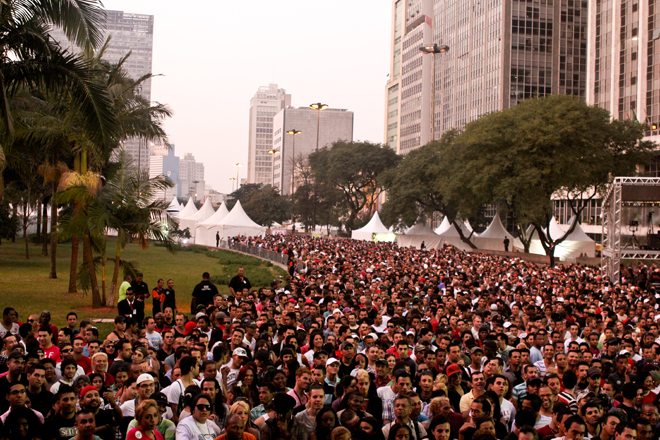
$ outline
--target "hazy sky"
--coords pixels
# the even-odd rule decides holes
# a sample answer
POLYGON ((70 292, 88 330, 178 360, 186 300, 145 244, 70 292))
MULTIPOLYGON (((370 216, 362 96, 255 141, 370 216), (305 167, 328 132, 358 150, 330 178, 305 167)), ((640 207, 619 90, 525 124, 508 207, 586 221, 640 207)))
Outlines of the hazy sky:
MULTIPOLYGON (((210 0, 195 0, 188 3, 170 0, 104 0, 106 9, 155 15, 153 73, 165 75, 152 80, 152 100, 168 104, 174 110, 174 116, 164 124, 179 157, 188 151, 205 164, 205 181, 221 192, 230 192, 235 162, 247 163, 249 102, 259 86, 275 83, 292 95, 292 105, 298 107, 320 101, 334 107, 354 111, 354 140, 383 141, 385 86, 389 69, 391 0, 254 0, 250 1, 210 0)), ((241 168, 241 177, 247 177, 247 168, 241 168)))

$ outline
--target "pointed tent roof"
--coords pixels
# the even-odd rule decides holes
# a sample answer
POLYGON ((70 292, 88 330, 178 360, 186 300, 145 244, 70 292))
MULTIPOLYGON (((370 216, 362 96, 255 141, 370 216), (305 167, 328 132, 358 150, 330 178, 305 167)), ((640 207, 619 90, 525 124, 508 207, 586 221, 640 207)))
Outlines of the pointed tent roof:
POLYGON ((218 224, 229 212, 224 202, 222 202, 220 206, 212 216, 205 220, 199 223, 199 225, 209 226, 218 224))
POLYGON ((451 228, 452 226, 449 222, 447 216, 445 216, 442 222, 439 227, 435 229, 435 233, 437 234, 441 234, 445 232, 451 228))
POLYGON ((167 209, 168 211, 172 210, 179 211, 181 206, 178 202, 177 198, 175 197, 174 197, 169 205, 167 209))
POLYGON ((422 223, 417 223, 410 228, 406 230, 404 235, 436 235, 434 231, 429 227, 426 225, 422 223))
POLYGON ((565 232, 559 225, 556 220, 554 216, 552 216, 549 225, 548 232, 550 236, 553 240, 556 240, 562 237, 565 233, 565 232))
POLYGON ((240 200, 237 200, 236 204, 233 208, 217 225, 238 226, 263 227, 256 223, 246 214, 241 205, 240 200))
MULTIPOLYGON (((592 242, 593 240, 586 234, 581 226, 580 222, 578 221, 575 227, 573 232, 565 239, 568 241, 583 241, 592 242)), ((558 225, 561 227, 563 226, 566 231, 568 230, 575 219, 575 216, 571 216, 567 225, 558 225)))
POLYGON ((499 216, 500 215, 495 215, 491 223, 485 231, 478 236, 481 238, 502 238, 507 237, 511 240, 514 238, 504 227, 499 216))
POLYGON ((189 200, 183 209, 183 210, 180 211, 179 216, 180 219, 188 219, 192 217, 198 211, 195 205, 192 197, 190 197, 189 200))
MULTIPOLYGON (((460 237, 456 228, 453 223, 450 223, 446 217, 442 224, 436 230, 436 234, 441 236, 448 237, 460 237), (446 229, 441 232, 437 232, 445 225, 445 220, 447 225, 446 229)), ((477 235, 472 233, 472 231, 468 229, 464 222, 459 219, 458 218, 457 222, 461 228, 462 231, 465 238, 469 238, 470 236, 474 237, 477 235)))
POLYGON ((211 217, 216 212, 213 208, 212 203, 210 197, 207 197, 204 202, 201 209, 196 213, 188 219, 199 222, 203 221, 211 217))
POLYGON ((470 232, 473 232, 473 228, 472 228, 470 223, 468 219, 465 219, 463 223, 465 227, 464 230, 466 229, 470 232))
POLYGON ((370 221, 363 227, 352 232, 359 232, 380 233, 390 233, 389 229, 385 227, 380 219, 378 212, 376 211, 370 221))

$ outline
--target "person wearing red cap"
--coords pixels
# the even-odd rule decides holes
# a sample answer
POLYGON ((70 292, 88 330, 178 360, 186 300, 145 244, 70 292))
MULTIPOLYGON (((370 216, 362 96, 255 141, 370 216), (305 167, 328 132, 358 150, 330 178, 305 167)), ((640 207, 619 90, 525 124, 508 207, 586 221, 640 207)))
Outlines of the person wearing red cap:
POLYGON ((88 410, 94 415, 96 426, 94 434, 98 436, 103 440, 114 440, 115 432, 118 422, 122 419, 122 412, 114 399, 114 392, 106 392, 103 396, 105 400, 112 408, 112 410, 106 409, 101 409, 101 398, 97 388, 93 386, 86 386, 81 391, 79 401, 81 409, 88 410))

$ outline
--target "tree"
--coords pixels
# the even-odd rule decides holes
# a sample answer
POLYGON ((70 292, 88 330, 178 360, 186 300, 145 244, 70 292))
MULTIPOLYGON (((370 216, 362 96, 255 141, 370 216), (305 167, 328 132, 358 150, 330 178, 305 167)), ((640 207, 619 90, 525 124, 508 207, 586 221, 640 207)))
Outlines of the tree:
MULTIPOLYGON (((439 212, 445 215, 456 228, 462 240, 472 248, 476 248, 469 237, 465 237, 459 224, 459 207, 457 202, 446 194, 445 189, 452 181, 456 165, 452 158, 456 145, 458 131, 452 130, 444 133, 440 140, 431 142, 407 154, 398 167, 385 172, 382 177, 382 181, 387 191, 388 199, 383 206, 382 217, 385 224, 394 225, 398 227, 411 226, 418 221, 431 217, 434 212, 439 212)), ((466 217, 466 213, 461 212, 461 216, 466 217)))
POLYGON ((576 200, 594 198, 603 193, 613 176, 634 174, 637 166, 647 162, 655 144, 642 140, 646 126, 635 121, 610 120, 610 112, 595 106, 589 106, 580 98, 563 95, 553 95, 548 97, 527 100, 510 109, 487 115, 467 125, 455 144, 452 153, 456 169, 452 180, 443 190, 446 196, 453 200, 461 211, 469 212, 482 203, 507 204, 514 216, 520 233, 531 223, 552 265, 554 262, 554 250, 574 229, 584 205, 577 205, 576 200), (576 219, 562 237, 550 237, 545 233, 554 214, 551 197, 555 194, 567 199, 576 219))
POLYGON ((400 160, 399 156, 389 147, 368 142, 356 142, 336 141, 330 148, 325 147, 309 155, 309 161, 316 186, 324 188, 334 188, 340 191, 342 197, 337 206, 349 213, 346 223, 346 228, 349 235, 359 213, 366 208, 371 213, 383 188, 379 178, 387 170, 396 167, 400 160))
POLYGON ((289 202, 286 197, 282 196, 274 187, 268 185, 258 189, 243 206, 246 213, 252 220, 261 225, 269 227, 275 222, 280 223, 290 218, 290 211, 289 202))

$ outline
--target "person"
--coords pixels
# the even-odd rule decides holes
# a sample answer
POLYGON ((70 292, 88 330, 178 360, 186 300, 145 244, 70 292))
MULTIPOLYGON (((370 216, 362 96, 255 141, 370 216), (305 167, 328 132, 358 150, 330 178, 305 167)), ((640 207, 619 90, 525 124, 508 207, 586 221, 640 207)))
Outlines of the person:
POLYGON ((164 285, 165 281, 161 278, 158 280, 156 285, 152 291, 152 314, 155 319, 156 314, 164 312, 163 304, 161 301, 161 297, 165 291, 164 285))
POLYGON ((220 247, 219 246, 219 244, 220 238, 219 231, 216 231, 216 248, 220 247))
POLYGON ((125 275, 123 281, 120 286, 119 289, 118 299, 118 303, 126 299, 126 293, 127 289, 131 288, 132 277, 129 275, 125 275))
MULTIPOLYGON (((336 412, 330 407, 324 405, 316 416, 316 425, 318 429, 309 435, 309 440, 329 440, 332 430, 337 426, 338 420, 336 412)), ((374 429, 378 428, 378 432, 380 432, 380 426, 374 425, 374 429)), ((383 439, 376 439, 379 440, 385 440, 383 439)))
POLYGON ((255 436, 245 431, 246 428, 245 423, 246 422, 236 415, 231 415, 228 420, 225 429, 225 433, 217 437, 215 440, 256 440, 255 436))
POLYGON ((118 303, 117 310, 118 308, 118 314, 127 318, 131 318, 138 319, 140 311, 138 303, 135 297, 135 294, 132 287, 129 287, 126 291, 126 298, 118 303))
POLYGON ((210 422, 209 417, 211 414, 212 407, 210 398, 206 395, 200 394, 193 399, 191 406, 192 412, 191 416, 183 419, 178 422, 176 432, 176 440, 198 440, 202 438, 206 440, 214 439, 221 434, 216 424, 210 422))
POLYGON ((74 389, 68 385, 62 385, 59 389, 55 397, 57 403, 58 411, 46 420, 44 430, 45 438, 59 440, 68 440, 73 437, 78 433, 75 423, 75 419, 77 399, 74 389))
POLYGON ((260 440, 277 440, 281 438, 288 438, 295 428, 295 421, 292 415, 293 408, 297 405, 295 399, 289 395, 284 393, 277 393, 273 400, 273 408, 276 414, 276 417, 269 418, 266 422, 265 426, 260 430, 260 440))
POLYGON ((243 289, 248 289, 248 292, 252 287, 250 282, 244 275, 244 267, 239 267, 236 274, 230 281, 229 285, 230 295, 241 299, 243 289))
POLYGON ((293 397, 296 403, 296 406, 303 406, 307 404, 308 398, 306 392, 311 382, 311 372, 307 367, 302 367, 296 371, 295 376, 295 386, 287 394, 292 397, 293 397))
POLYGON ((304 410, 298 413, 294 418, 300 428, 300 434, 295 437, 301 440, 307 440, 312 433, 314 433, 317 427, 316 422, 316 417, 323 406, 325 395, 323 385, 316 383, 312 383, 307 390, 308 399, 304 410))
POLYGON ((126 436, 126 440, 144 440, 148 439, 153 440, 165 440, 161 432, 157 429, 160 423, 161 416, 159 411, 158 404, 155 400, 142 400, 135 410, 135 420, 138 426, 129 430, 126 436))
POLYGON ((430 440, 450 440, 451 429, 451 425, 448 419, 442 415, 438 415, 431 420, 428 431, 430 440))
POLYGON ((419 440, 427 438, 427 433, 424 427, 416 421, 413 421, 410 417, 412 410, 412 405, 410 397, 405 394, 399 394, 394 401, 394 421, 388 423, 383 426, 382 431, 384 436, 389 439, 391 434, 396 432, 402 426, 404 426, 411 430, 411 435, 410 439, 419 440))
MULTIPOLYGON (((161 392, 151 394, 151 398, 140 403, 142 404, 148 400, 152 400, 156 402, 160 422, 158 424, 155 429, 160 433, 164 440, 175 440, 176 430, 176 425, 170 420, 169 420, 163 416, 169 412, 169 403, 166 395, 161 392)), ((129 424, 127 429, 129 433, 132 429, 140 427, 136 416, 129 424)), ((139 404, 137 408, 141 408, 139 404)))
POLYGON ((509 252, 509 249, 510 241, 508 237, 509 236, 505 236, 504 241, 503 239, 504 250, 505 252, 509 252))
POLYGON ((96 387, 90 385, 83 388, 80 393, 80 407, 85 410, 89 410, 93 415, 95 422, 95 427, 94 434, 98 435, 103 440, 113 440, 115 435, 116 429, 122 419, 122 412, 114 399, 113 392, 108 392, 104 393, 104 399, 112 409, 105 409, 101 408, 101 399, 99 391, 96 387))
POLYGON ((384 436, 389 440, 405 440, 416 439, 415 434, 407 424, 401 423, 394 423, 388 431, 388 435, 384 436))
POLYGON ((96 425, 94 415, 90 409, 81 409, 78 413, 74 413, 75 427, 77 432, 75 436, 72 437, 72 440, 100 440, 99 436, 95 435, 96 425))
POLYGON ((4 438, 12 440, 40 440, 44 437, 41 431, 43 425, 32 410, 24 406, 16 408, 10 412, 4 421, 4 438))
POLYGON ((46 389, 46 379, 45 366, 39 363, 30 367, 27 372, 27 380, 28 384, 27 389, 27 397, 31 403, 31 408, 39 412, 43 415, 47 415, 52 406, 53 394, 46 389))
POLYGON ((207 271, 202 274, 202 281, 195 286, 192 293, 195 309, 191 308, 191 313, 196 314, 197 312, 196 307, 200 305, 207 307, 213 303, 213 297, 219 293, 217 288, 214 284, 210 282, 210 275, 207 271))
MULTIPOLYGON (((177 424, 179 414, 183 409, 182 402, 182 398, 185 394, 185 390, 191 385, 195 385, 199 387, 202 384, 195 378, 199 376, 199 362, 194 357, 188 356, 182 358, 179 365, 181 373, 181 377, 174 382, 170 387, 168 398, 174 415, 172 419, 177 424)), ((210 399, 207 395, 205 398, 210 399)))

